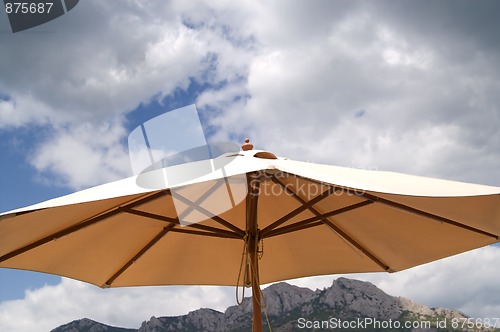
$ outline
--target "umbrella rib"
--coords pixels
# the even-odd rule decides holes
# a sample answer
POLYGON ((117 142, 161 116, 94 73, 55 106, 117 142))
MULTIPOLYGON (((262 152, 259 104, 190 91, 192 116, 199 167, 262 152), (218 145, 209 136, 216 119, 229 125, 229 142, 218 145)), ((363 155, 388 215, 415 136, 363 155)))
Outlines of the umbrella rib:
POLYGON ((196 235, 205 236, 210 236, 212 237, 236 239, 240 240, 242 239, 240 236, 234 235, 225 234, 217 232, 203 231, 190 229, 182 228, 177 228, 179 227, 172 229, 171 232, 183 233, 196 235))
POLYGON ((221 225, 226 227, 227 228, 232 230, 239 235, 240 235, 241 238, 244 237, 245 233, 243 230, 232 224, 227 221, 221 217, 217 215, 213 215, 213 213, 198 205, 194 205, 194 203, 188 199, 178 193, 175 194, 175 199, 177 199, 187 205, 192 207, 199 212, 203 214, 208 218, 213 220, 221 225))
POLYGON ((311 223, 311 222, 319 219, 322 223, 331 229, 335 232, 342 238, 355 247, 383 269, 386 271, 393 271, 390 267, 384 263, 367 249, 328 219, 326 218, 336 215, 360 208, 367 205, 374 203, 368 200, 353 204, 349 206, 342 208, 326 213, 322 214, 314 208, 311 208, 311 211, 317 215, 314 217, 302 221, 311 223))
MULTIPOLYGON (((308 209, 317 216, 302 221, 293 225, 301 226, 303 227, 309 225, 315 221, 320 220, 324 224, 330 228, 348 242, 359 250, 383 269, 387 271, 391 270, 389 266, 384 263, 372 253, 340 228, 329 220, 328 217, 329 217, 354 210, 373 203, 373 200, 366 198, 366 200, 322 214, 313 206, 309 206, 308 209)), ((296 200, 302 204, 306 204, 311 201, 307 202, 293 191, 289 189, 290 193, 296 200)), ((273 181, 284 188, 287 187, 280 181, 277 178, 273 177, 273 181)))
POLYGON ((162 238, 177 225, 171 224, 166 226, 149 242, 132 258, 124 265, 109 279, 105 283, 102 287, 105 288, 110 287, 115 280, 121 275, 133 264, 146 252, 158 242, 162 238))
MULTIPOLYGON (((347 193, 368 199, 374 202, 384 204, 393 208, 415 214, 421 216, 429 218, 429 219, 445 223, 477 233, 499 240, 500 236, 461 223, 450 219, 414 208, 404 204, 385 199, 375 195, 366 193, 364 190, 352 190, 348 188, 343 188, 347 193)), ((310 180, 310 181, 321 184, 321 182, 296 175, 298 177, 310 180)))
MULTIPOLYGON (((266 227, 261 231, 262 237, 265 237, 270 232, 278 227, 287 221, 296 216, 305 210, 310 208, 322 200, 334 193, 338 189, 335 187, 330 187, 321 194, 317 196, 311 200, 307 202, 303 201, 301 205, 294 210, 290 212, 284 216, 280 218, 266 227)), ((289 194, 293 195, 294 197, 295 193, 285 186, 280 183, 276 183, 279 185, 289 194)), ((273 174, 272 180, 276 182, 277 180, 273 174)))
POLYGON ((454 220, 450 219, 434 214, 417 209, 407 205, 379 197, 378 196, 366 193, 358 193, 358 195, 362 196, 377 203, 380 203, 391 207, 400 210, 430 219, 448 224, 474 232, 483 235, 499 240, 500 238, 499 236, 468 225, 463 224, 454 220))
MULTIPOLYGON (((147 218, 153 219, 177 225, 181 225, 178 219, 160 215, 148 212, 127 208, 128 209, 123 209, 123 213, 124 212, 140 216, 147 218)), ((185 226, 188 227, 202 230, 207 231, 211 233, 219 235, 222 237, 229 237, 234 238, 241 239, 241 236, 235 232, 229 231, 215 227, 193 223, 185 226)), ((197 232, 196 235, 201 233, 205 234, 206 232, 197 232)))
MULTIPOLYGON (((218 180, 210 189, 209 189, 202 195, 197 199, 191 203, 188 208, 179 215, 179 219, 180 221, 182 219, 196 208, 193 207, 198 206, 203 202, 216 190, 222 185, 223 181, 218 180)), ((177 191, 173 196, 172 193, 172 189, 171 191, 171 195, 173 199, 175 199, 174 195, 176 196, 178 195, 177 191)))
POLYGON ((8 253, 0 257, 0 262, 2 262, 24 253, 47 243, 85 228, 97 223, 122 212, 122 208, 127 207, 133 207, 164 196, 167 192, 162 191, 152 194, 149 193, 144 195, 137 199, 137 198, 131 200, 124 205, 115 207, 103 213, 91 217, 86 220, 72 226, 66 228, 29 244, 8 253))
MULTIPOLYGON (((327 218, 344 213, 357 209, 375 202, 367 200, 360 202, 354 204, 325 213, 321 213, 312 207, 310 211, 317 215, 316 216, 308 218, 293 224, 278 228, 266 234, 266 238, 267 237, 278 235, 283 231, 287 230, 286 228, 291 227, 289 228, 298 227, 303 227, 308 228, 307 226, 316 222, 319 221, 323 222, 327 218)), ((283 233, 288 233, 294 230, 289 230, 283 233)))
POLYGON ((6 214, 0 215, 0 220, 15 217, 22 215, 39 211, 47 209, 48 208, 42 208, 38 209, 26 211, 23 211, 6 214))
POLYGON ((343 238, 347 240, 350 244, 354 246, 369 258, 383 269, 386 271, 391 272, 393 271, 389 266, 385 264, 373 254, 359 243, 351 237, 340 228, 327 219, 322 220, 324 221, 325 225, 332 229, 335 232, 343 238))
POLYGON ((302 221, 292 224, 274 229, 267 234, 266 238, 272 237, 289 233, 301 230, 318 226, 324 225, 323 221, 309 221, 305 220, 307 221, 302 221))

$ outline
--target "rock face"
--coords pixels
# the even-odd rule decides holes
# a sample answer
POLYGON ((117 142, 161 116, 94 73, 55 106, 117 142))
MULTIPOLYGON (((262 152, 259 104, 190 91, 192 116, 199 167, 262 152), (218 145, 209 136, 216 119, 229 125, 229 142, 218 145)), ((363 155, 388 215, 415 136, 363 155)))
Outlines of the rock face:
POLYGON ((323 292, 319 297, 319 302, 333 308, 338 308, 347 314, 354 313, 364 317, 370 317, 380 319, 396 319, 401 316, 403 310, 399 298, 393 297, 386 294, 371 283, 343 278, 338 278, 331 287, 323 292))
POLYGON ((51 331, 54 332, 127 332, 138 331, 135 329, 130 329, 115 327, 110 326, 99 323, 86 318, 78 320, 59 327, 51 331))
POLYGON ((137 332, 152 332, 175 331, 224 331, 224 327, 223 314, 217 311, 210 309, 199 309, 186 314, 188 315, 173 317, 163 317, 157 318, 153 316, 149 321, 143 323, 137 332))
MULTIPOLYGON (((447 319, 448 326, 438 326, 442 328, 450 328, 451 318, 467 318, 462 312, 441 308, 430 308, 416 303, 408 299, 388 295, 370 283, 344 278, 339 278, 333 282, 332 286, 326 289, 313 291, 309 289, 290 285, 286 283, 277 283, 267 288, 263 291, 266 304, 266 309, 273 331, 295 331, 314 330, 314 322, 350 321, 367 319, 376 320, 380 322, 398 322, 402 324, 406 322, 427 321, 434 324, 424 330, 430 331, 437 330, 435 325, 437 321, 447 319), (307 321, 310 326, 304 326, 307 321)), ((251 331, 252 307, 251 299, 247 298, 241 306, 230 306, 224 313, 209 309, 201 309, 193 311, 184 316, 151 318, 149 321, 143 322, 139 330, 110 327, 87 319, 79 320, 57 328, 51 332, 123 332, 127 331, 148 332, 181 331, 211 331, 215 332, 230 331, 251 331)), ((403 327, 392 329, 400 331, 413 331, 403 327)), ((267 326, 267 322, 263 321, 263 326, 267 326)), ((368 330, 377 330, 376 326, 368 330)), ((389 330, 386 328, 379 328, 378 330, 389 330)))

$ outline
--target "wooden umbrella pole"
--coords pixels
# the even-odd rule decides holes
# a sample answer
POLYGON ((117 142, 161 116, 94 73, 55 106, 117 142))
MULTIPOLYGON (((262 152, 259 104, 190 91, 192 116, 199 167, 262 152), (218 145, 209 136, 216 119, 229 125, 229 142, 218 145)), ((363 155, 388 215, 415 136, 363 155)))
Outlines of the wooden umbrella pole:
POLYGON ((260 177, 258 173, 253 173, 247 175, 248 187, 247 201, 246 199, 248 248, 250 260, 250 274, 252 290, 253 319, 252 324, 252 332, 262 332, 262 324, 261 301, 258 261, 258 254, 259 232, 257 220, 257 202, 259 193, 260 177))
POLYGON ((262 321, 260 285, 259 278, 258 257, 257 250, 254 250, 258 244, 257 236, 253 237, 252 235, 249 242, 250 253, 251 269, 252 298, 253 313, 252 330, 254 332, 262 332, 262 321))

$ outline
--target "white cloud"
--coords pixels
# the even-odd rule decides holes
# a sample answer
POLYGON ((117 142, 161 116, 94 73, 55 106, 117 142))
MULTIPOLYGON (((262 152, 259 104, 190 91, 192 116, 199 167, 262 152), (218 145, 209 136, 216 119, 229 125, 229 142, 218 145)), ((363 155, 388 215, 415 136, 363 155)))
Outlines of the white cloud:
MULTIPOLYGON (((215 101, 222 114, 214 122, 227 137, 250 135, 254 144, 292 158, 347 165, 360 162, 378 168, 495 185, 500 183, 498 172, 500 137, 496 129, 500 124, 497 96, 492 90, 498 80, 497 72, 485 72, 486 68, 494 67, 496 60, 480 54, 462 59, 448 59, 449 52, 468 52, 476 49, 459 49, 454 40, 461 37, 450 33, 450 43, 438 45, 422 41, 421 36, 406 33, 405 27, 393 21, 380 19, 378 11, 367 8, 339 8, 341 15, 329 17, 318 13, 319 8, 303 8, 298 5, 282 12, 267 8, 255 22, 259 22, 259 28, 246 25, 256 38, 256 49, 248 64, 245 101, 235 101, 230 91, 208 91, 199 98, 200 102, 215 101), (305 24, 310 18, 315 24, 305 24)), ((320 8, 323 12, 339 14, 332 7, 327 6, 320 8)))
MULTIPOLYGON (((48 50, 57 47, 59 40, 53 37, 43 43, 35 40, 28 46, 41 62, 28 58, 23 61, 35 64, 30 71, 38 80, 19 74, 20 68, 3 66, 2 72, 14 78, 0 84, 0 89, 13 96, 13 100, 1 102, 2 126, 19 126, 35 122, 53 125, 55 130, 68 134, 82 122, 98 123, 124 114, 142 102, 148 102, 152 96, 166 96, 177 88, 187 88, 189 77, 212 84, 224 81, 229 83, 219 89, 208 89, 198 99, 199 106, 216 111, 212 123, 218 130, 218 137, 253 136, 254 143, 293 158, 348 165, 364 163, 379 168, 493 184, 500 183, 496 169, 500 159, 496 153, 500 147, 498 101, 495 92, 498 88, 495 72, 487 72, 495 58, 482 53, 450 63, 444 55, 458 47, 453 41, 458 37, 450 33, 450 43, 439 48, 431 42, 423 42, 416 33, 408 34, 405 26, 370 6, 324 3, 322 7, 300 2, 283 10, 279 4, 263 7, 257 3, 229 4, 186 4, 178 1, 168 5, 155 4, 148 6, 132 1, 118 10, 96 1, 78 7, 81 11, 75 24, 81 32, 61 30, 56 34, 67 43, 60 56, 72 62, 57 61, 48 50), (92 26, 84 20, 85 15, 96 15, 92 26)), ((8 64, 26 45, 17 40, 3 56, 8 64)), ((47 164, 52 164, 56 175, 67 166, 56 156, 49 162, 49 153, 43 151, 47 164)), ((93 150, 83 141, 88 151, 93 150)))
POLYGON ((7 100, 0 99, 0 129, 10 126, 20 127, 31 122, 35 122, 41 124, 47 123, 54 114, 51 107, 35 99, 28 93, 23 92, 10 95, 7 100))
POLYGON ((111 181, 131 175, 129 158, 121 142, 127 136, 120 122, 116 123, 104 123, 100 125, 94 125, 87 123, 60 129, 50 138, 42 142, 31 160, 31 164, 41 173, 41 180, 53 184, 55 176, 60 185, 78 189, 111 181))
POLYGON ((39 289, 26 291, 25 299, 0 302, 0 327, 1 331, 24 332, 29 332, 37 330, 49 331, 54 328, 77 319, 88 318, 110 325, 134 328, 139 328, 142 322, 148 320, 151 316, 182 315, 202 307, 209 307, 222 311, 234 301, 234 290, 228 287, 203 287, 199 286, 181 287, 143 287, 112 289, 103 290, 94 286, 77 281, 63 278, 60 284, 53 286, 46 286, 39 289))
POLYGON ((244 77, 250 42, 240 42, 230 29, 213 19, 208 20, 213 10, 204 6, 198 10, 199 21, 192 27, 186 22, 196 20, 196 13, 186 13, 194 8, 179 3, 144 6, 141 2, 130 1, 117 9, 99 1, 89 1, 78 6, 71 22, 60 20, 46 27, 57 31, 41 39, 30 33, 16 40, 10 34, 3 42, 9 45, 0 56, 0 94, 9 96, 8 100, 0 99, 0 129, 43 124, 51 134, 49 139, 41 138, 33 149, 35 155, 30 161, 39 170, 56 177, 54 182, 76 189, 124 176, 124 168, 121 164, 123 157, 123 142, 118 141, 125 135, 125 115, 142 103, 148 104, 152 99, 161 99, 177 89, 187 89, 191 78, 202 83, 216 84, 222 81, 236 81, 244 77), (30 63, 28 76, 25 65, 30 63))
MULTIPOLYGON (((177 88, 186 89, 191 76, 201 83, 228 83, 221 88, 205 91, 198 99, 199 105, 211 110, 218 137, 233 138, 242 135, 252 136, 254 143, 293 158, 348 165, 362 163, 380 168, 493 184, 500 183, 496 169, 500 158, 496 152, 500 147, 498 100, 498 72, 494 70, 497 57, 487 48, 478 49, 479 41, 461 42, 463 29, 446 32, 437 18, 424 28, 434 27, 438 33, 423 36, 416 28, 420 21, 400 21, 401 6, 388 9, 386 1, 377 6, 354 2, 347 3, 323 2, 314 6, 305 1, 291 5, 278 2, 264 6, 255 2, 186 3, 178 0, 168 4, 128 1, 119 9, 97 1, 88 1, 69 15, 49 26, 57 32, 43 40, 27 35, 22 40, 8 36, 3 42, 10 45, 1 56, 1 71, 0 92, 12 96, 12 100, 0 102, 0 126, 18 126, 39 123, 53 125, 56 131, 68 132, 83 122, 99 123, 125 114, 142 102, 168 95, 177 88), (24 63, 31 63, 29 75, 25 74, 24 63)), ((51 162, 54 170, 65 168, 56 157, 51 162)), ((449 24, 459 26, 458 18, 448 16, 449 24)), ((413 8, 421 16, 432 9, 413 8)))
MULTIPOLYGON (((62 77, 53 76, 50 69, 43 66, 32 68, 31 73, 35 76, 48 77, 43 81, 32 81, 27 78, 19 83, 19 87, 14 83, 0 82, 0 90, 14 97, 10 103, 10 111, 1 111, 2 126, 16 126, 33 123, 47 123, 58 125, 70 122, 92 121, 97 122, 125 113, 133 109, 142 102, 148 102, 151 97, 159 93, 168 94, 178 87, 186 88, 191 76, 196 77, 202 69, 202 62, 205 55, 203 45, 194 32, 183 26, 159 26, 158 30, 164 32, 153 41, 146 39, 139 46, 130 43, 129 47, 138 48, 141 54, 132 60, 120 60, 120 50, 108 47, 103 49, 89 47, 83 51, 76 47, 74 53, 66 55, 79 65, 62 69, 67 71, 62 77), (25 91, 29 89, 33 90, 28 96, 25 91), (57 86, 57 91, 52 90, 57 86)), ((47 48, 58 46, 49 44, 47 48)), ((5 73, 6 77, 15 74, 5 73)), ((50 61, 61 61, 56 58, 50 61)), ((112 36, 106 37, 112 41, 112 36)))

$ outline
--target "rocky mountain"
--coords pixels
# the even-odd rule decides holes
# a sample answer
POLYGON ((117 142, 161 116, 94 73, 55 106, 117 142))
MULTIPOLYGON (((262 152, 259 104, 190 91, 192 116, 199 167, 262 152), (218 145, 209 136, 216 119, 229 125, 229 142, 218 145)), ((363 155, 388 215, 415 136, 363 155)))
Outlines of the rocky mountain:
POLYGON ((90 319, 84 318, 59 327, 52 331, 77 332, 137 332, 137 329, 130 329, 110 326, 96 322, 90 319))
MULTIPOLYGON (((280 332, 329 329, 383 331, 439 331, 452 330, 452 322, 461 323, 468 317, 459 311, 442 308, 430 308, 401 297, 390 296, 370 283, 339 277, 329 288, 314 291, 284 283, 277 283, 263 290, 266 303, 266 309, 273 331, 280 332)), ((75 321, 52 330, 52 332, 124 332, 128 331, 145 332, 184 331, 251 331, 252 307, 251 301, 248 297, 241 306, 231 306, 224 313, 209 309, 199 309, 182 316, 168 317, 153 317, 148 321, 143 322, 139 329, 128 329, 109 326, 86 319, 75 321)), ((263 325, 266 328, 265 313, 263 325)))

